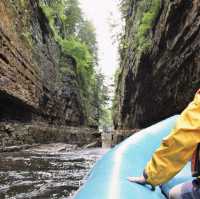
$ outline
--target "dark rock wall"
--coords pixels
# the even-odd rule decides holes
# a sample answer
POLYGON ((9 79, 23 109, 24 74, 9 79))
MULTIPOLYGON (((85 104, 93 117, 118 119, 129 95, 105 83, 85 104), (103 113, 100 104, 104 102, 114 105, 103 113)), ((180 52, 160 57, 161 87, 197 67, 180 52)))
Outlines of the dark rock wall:
POLYGON ((134 37, 133 32, 135 21, 135 14, 137 10, 137 1, 130 0, 130 9, 128 9, 133 11, 127 16, 126 23, 126 30, 125 34, 126 42, 130 45, 121 52, 121 74, 119 75, 117 92, 118 106, 118 114, 115 118, 115 128, 138 128, 145 127, 172 115, 182 111, 192 99, 196 91, 200 86, 200 0, 172 0, 174 1, 163 0, 159 14, 148 36, 152 43, 152 47, 148 50, 144 51, 139 55, 134 45, 134 37))
POLYGON ((84 125, 84 117, 81 105, 76 68, 76 64, 75 60, 67 55, 62 54, 60 48, 55 40, 49 24, 48 20, 35 0, 22 1, 2 0, 0 3, 0 86, 0 121, 9 121, 34 122, 42 121, 50 124, 65 125, 84 125), (61 74, 59 65, 62 60, 71 73, 61 74))

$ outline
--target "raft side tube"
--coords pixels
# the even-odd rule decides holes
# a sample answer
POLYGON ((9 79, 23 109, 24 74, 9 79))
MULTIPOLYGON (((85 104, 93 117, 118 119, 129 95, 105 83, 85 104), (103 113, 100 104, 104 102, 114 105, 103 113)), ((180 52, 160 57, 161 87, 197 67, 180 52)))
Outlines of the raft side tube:
POLYGON ((142 173, 144 168, 154 152, 160 145, 162 139, 168 135, 174 127, 178 116, 173 116, 148 128, 144 129, 128 138, 124 141, 112 149, 99 160, 93 168, 90 173, 87 181, 79 190, 74 197, 74 199, 142 199, 165 199, 165 196, 161 192, 160 188, 156 188, 156 191, 151 191, 149 186, 142 186, 135 183, 130 183, 127 179, 128 176, 140 176, 142 173))

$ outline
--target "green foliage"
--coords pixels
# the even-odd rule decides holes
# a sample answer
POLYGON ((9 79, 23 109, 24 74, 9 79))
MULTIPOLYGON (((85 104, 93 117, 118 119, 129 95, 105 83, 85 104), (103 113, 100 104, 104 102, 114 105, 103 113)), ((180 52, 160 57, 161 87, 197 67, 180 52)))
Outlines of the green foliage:
MULTIPOLYGON (((130 9, 132 5, 130 0, 122 0, 121 3, 121 10, 123 17, 126 21, 126 23, 130 25, 128 26, 133 26, 135 30, 133 37, 134 43, 135 48, 140 52, 147 50, 151 47, 152 43, 150 38, 149 33, 151 30, 157 16, 161 8, 161 0, 142 0, 135 3, 136 4, 134 9, 135 9, 134 13, 130 13, 130 9)), ((123 37, 121 40, 121 48, 126 49, 127 47, 127 43, 126 40, 128 39, 123 37)))
POLYGON ((55 0, 50 2, 52 3, 46 4, 44 0, 40 0, 40 5, 48 18, 52 29, 53 30, 56 37, 61 34, 59 31, 59 29, 58 24, 55 23, 56 19, 57 19, 61 20, 62 24, 62 29, 63 27, 62 34, 62 38, 66 38, 77 35, 76 34, 76 31, 77 27, 81 21, 82 19, 82 15, 81 10, 79 6, 78 0, 55 0))
POLYGON ((27 5, 27 0, 20 0, 20 3, 21 7, 25 8, 27 5))
POLYGON ((91 101, 87 98, 92 96, 91 95, 93 89, 92 87, 94 83, 95 85, 95 79, 93 78, 94 74, 94 69, 92 63, 92 56, 88 49, 88 48, 85 43, 83 43, 80 41, 74 38, 70 38, 69 40, 65 39, 60 42, 61 45, 64 53, 68 54, 75 58, 75 59, 77 63, 77 69, 80 85, 82 98, 84 102, 84 108, 85 106, 87 110, 85 111, 87 115, 89 115, 88 113, 91 108, 88 103, 91 101))
POLYGON ((112 117, 112 109, 111 108, 107 108, 105 109, 104 110, 102 116, 100 120, 100 126, 107 127, 112 127, 113 126, 112 117))
POLYGON ((99 121, 98 120, 98 125, 103 126, 107 125, 112 126, 111 117, 111 113, 109 107, 108 100, 109 102, 109 91, 108 87, 105 82, 105 78, 101 71, 97 71, 96 73, 96 77, 93 92, 93 100, 97 110, 99 121))
POLYGON ((66 17, 65 18, 63 21, 65 32, 65 36, 67 39, 67 37, 72 35, 73 36, 77 33, 76 30, 78 29, 83 18, 79 4, 78 0, 66 0, 65 3, 65 11, 64 13, 66 17))
POLYGON ((92 61, 92 57, 88 49, 88 48, 85 43, 83 43, 77 39, 75 38, 71 38, 69 39, 64 39, 60 41, 61 47, 62 45, 63 50, 65 53, 70 55, 74 57, 76 60, 78 64, 78 66, 83 66, 81 67, 89 68, 92 61))
MULTIPOLYGON (((50 26, 54 34, 55 39, 61 47, 63 53, 72 56, 76 60, 77 66, 77 72, 79 83, 80 92, 82 104, 84 113, 87 121, 87 124, 91 126, 98 126, 101 117, 103 117, 103 108, 107 100, 106 95, 106 88, 104 84, 104 77, 102 73, 96 71, 95 69, 97 65, 97 46, 95 30, 93 26, 89 21, 84 19, 80 9, 78 0, 58 0, 50 1, 47 4, 45 0, 40 0, 40 5, 43 10, 49 21, 50 26)), ((60 60, 60 69, 61 77, 71 74, 74 75, 67 65, 60 60)))
MULTIPOLYGON (((49 24, 54 34, 56 41, 59 39, 59 35, 57 29, 57 27, 55 25, 55 18, 57 14, 58 10, 57 12, 57 9, 54 8, 58 6, 55 6, 55 3, 53 6, 49 6, 43 3, 41 2, 43 1, 40 1, 40 5, 43 10, 43 11, 47 17, 49 21, 49 24)), ((62 14, 61 15, 62 17, 62 14)))
MULTIPOLYGON (((140 58, 143 53, 147 51, 152 48, 151 32, 155 23, 155 21, 158 16, 159 12, 161 8, 161 0, 135 0, 137 1, 129 0, 121 0, 121 11, 123 19, 125 22, 125 27, 120 40, 120 45, 119 47, 122 64, 127 63, 127 59, 129 59, 130 52, 133 52, 136 65, 140 58)), ((121 74, 122 74, 121 67, 116 71, 115 78, 115 85, 118 85, 115 89, 115 95, 113 99, 112 109, 113 115, 113 121, 117 126, 119 115, 120 115, 119 111, 120 95, 123 89, 122 84, 122 78, 121 74)))
POLYGON ((149 37, 148 36, 150 30, 151 30, 157 16, 161 6, 161 4, 160 0, 152 0, 147 3, 148 2, 144 1, 144 6, 142 10, 146 7, 146 9, 141 18, 140 21, 139 25, 137 29, 136 38, 137 44, 140 50, 148 49, 151 45, 151 41, 149 37))
POLYGON ((81 24, 80 22, 80 27, 78 33, 78 38, 80 38, 80 40, 86 44, 90 53, 92 54, 95 61, 96 63, 97 61, 97 45, 96 45, 97 43, 96 38, 95 29, 93 25, 90 21, 86 20, 82 20, 81 24))

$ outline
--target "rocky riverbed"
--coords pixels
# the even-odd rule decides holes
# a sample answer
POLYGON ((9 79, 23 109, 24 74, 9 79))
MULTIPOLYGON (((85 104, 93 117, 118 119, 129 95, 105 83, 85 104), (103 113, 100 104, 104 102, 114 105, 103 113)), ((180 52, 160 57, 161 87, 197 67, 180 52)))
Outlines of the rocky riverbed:
POLYGON ((3 199, 50 199, 67 199, 71 198, 75 191, 84 183, 84 179, 90 169, 94 164, 107 150, 99 148, 85 149, 77 148, 76 146, 59 143, 57 144, 51 144, 41 145, 17 152, 5 152, 0 154, 0 198, 3 199))

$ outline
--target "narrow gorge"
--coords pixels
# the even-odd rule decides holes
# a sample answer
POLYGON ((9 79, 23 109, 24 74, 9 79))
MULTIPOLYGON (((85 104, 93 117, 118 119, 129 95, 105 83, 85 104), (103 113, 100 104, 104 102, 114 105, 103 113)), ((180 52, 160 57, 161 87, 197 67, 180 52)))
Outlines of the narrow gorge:
POLYGON ((61 1, 51 0, 0 0, 0 7, 0 121, 0 198, 8 198, 12 199, 19 198, 55 198, 59 199, 69 197, 76 191, 83 182, 88 171, 93 165, 106 151, 100 148, 88 149, 88 147, 101 147, 101 135, 98 131, 101 107, 104 103, 104 98, 101 102, 101 87, 103 87, 102 75, 94 70, 97 60, 95 34, 89 21, 84 20, 76 0, 61 1))
POLYGON ((122 38, 120 51, 121 57, 121 63, 118 72, 117 91, 115 99, 115 106, 116 110, 114 119, 115 127, 120 129, 139 128, 143 128, 170 116, 181 112, 193 98, 195 93, 200 86, 200 0, 194 0, 190 1, 186 0, 148 0, 127 0, 122 2, 122 9, 125 21, 125 32, 122 38))
MULTIPOLYGON (((104 188, 110 197, 121 197, 116 190, 127 186, 121 183, 122 175, 127 168, 131 170, 133 165, 127 166, 133 156, 134 172, 144 166, 143 158, 149 157, 157 147, 151 147, 154 143, 149 138, 155 135, 155 142, 160 142, 162 132, 166 133, 176 121, 175 117, 164 122, 164 129, 160 131, 160 123, 149 130, 145 131, 140 130, 182 111, 193 98, 196 92, 200 87, 200 0, 91 0, 89 4, 92 15, 97 15, 97 10, 103 12, 94 21, 100 24, 100 30, 104 40, 100 41, 97 32, 97 27, 85 15, 81 0, 0 0, 0 154, 0 198, 7 198, 12 199, 19 198, 52 198, 59 199, 70 198, 74 193, 87 179, 87 174, 97 160, 110 150, 104 163, 97 165, 97 174, 93 174, 97 184, 88 181, 90 185, 104 188), (119 63, 115 65, 116 73, 111 77, 107 77, 102 70, 103 64, 107 71, 115 64, 111 48, 107 43, 112 38, 107 36, 106 29, 119 42, 119 63), (111 28, 105 27, 100 19, 108 19, 103 15, 109 11, 110 1, 119 2, 122 18, 114 23, 114 16, 112 12, 108 21, 111 28), (132 134, 137 134, 123 144, 111 150, 110 149, 132 134), (119 34, 111 29, 119 26, 124 27, 119 34), (94 9, 92 2, 100 6, 94 9), (100 180, 95 176, 104 171, 100 176, 100 180), (103 52, 100 46, 105 47, 103 52), (132 149, 135 150, 132 157, 132 149)), ((95 189, 91 188, 87 193, 91 196, 95 189)))

